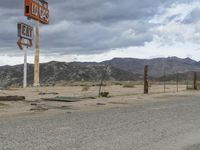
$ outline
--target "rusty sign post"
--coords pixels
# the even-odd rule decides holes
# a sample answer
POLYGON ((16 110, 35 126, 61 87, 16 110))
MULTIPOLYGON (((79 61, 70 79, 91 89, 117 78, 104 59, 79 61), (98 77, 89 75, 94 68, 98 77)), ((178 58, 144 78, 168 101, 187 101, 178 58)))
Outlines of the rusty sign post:
POLYGON ((18 38, 17 45, 18 45, 20 49, 24 51, 24 66, 23 87, 26 88, 27 86, 27 48, 32 47, 33 32, 33 28, 30 26, 26 24, 22 23, 18 23, 17 26, 18 30, 18 34, 19 40, 18 38), (23 47, 24 45, 24 49, 23 47))
POLYGON ((148 92, 148 65, 145 65, 144 68, 144 94, 148 94, 149 90, 148 92))
POLYGON ((45 0, 24 0, 24 15, 29 18, 27 19, 32 19, 36 21, 36 27, 35 32, 36 36, 35 49, 34 69, 34 86, 40 86, 40 83, 39 78, 40 80, 39 73, 39 58, 40 54, 39 43, 39 25, 40 23, 44 24, 48 24, 49 22, 49 15, 48 2, 45 0))
POLYGON ((34 85, 35 87, 40 86, 40 82, 39 77, 40 71, 39 67, 40 69, 39 60, 39 56, 40 52, 39 45, 39 23, 37 20, 36 25, 36 32, 35 47, 35 51, 34 66, 34 85))

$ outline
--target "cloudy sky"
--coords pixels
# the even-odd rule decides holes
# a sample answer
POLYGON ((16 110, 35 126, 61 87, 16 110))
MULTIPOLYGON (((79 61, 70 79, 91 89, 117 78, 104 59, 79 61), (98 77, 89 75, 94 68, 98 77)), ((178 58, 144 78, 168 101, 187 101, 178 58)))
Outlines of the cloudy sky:
MULTIPOLYGON (((189 57, 199 61, 200 59, 200 0, 48 0, 50 12, 50 25, 40 25, 40 36, 41 62, 45 62, 53 60, 64 61, 100 61, 117 57, 151 58, 160 57, 177 56, 182 58, 189 57)), ((11 65, 18 64, 23 62, 23 52, 16 46, 17 34, 16 23, 22 21, 35 26, 34 20, 27 21, 23 14, 23 0, 0 0, 0 65, 10 64, 11 65)), ((34 55, 34 47, 29 49, 28 53, 28 61, 32 63, 34 55)))

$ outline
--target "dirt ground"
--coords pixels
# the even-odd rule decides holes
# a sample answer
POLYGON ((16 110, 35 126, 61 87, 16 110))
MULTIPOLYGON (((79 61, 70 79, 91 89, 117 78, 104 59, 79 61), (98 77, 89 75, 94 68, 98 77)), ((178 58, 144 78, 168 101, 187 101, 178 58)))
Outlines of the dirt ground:
POLYGON ((82 86, 49 87, 39 87, 35 88, 31 87, 25 89, 21 88, 14 88, 7 90, 0 90, 0 96, 8 96, 12 95, 25 96, 27 100, 23 101, 0 101, 0 117, 12 117, 24 115, 37 115, 44 114, 59 113, 64 111, 70 113, 74 111, 84 111, 96 109, 104 109, 112 107, 125 107, 129 105, 140 105, 144 103, 158 101, 166 100, 170 97, 177 96, 181 97, 182 96, 186 96, 197 95, 200 93, 196 91, 187 91, 185 85, 179 85, 179 91, 178 93, 176 85, 166 85, 166 93, 164 93, 163 85, 152 85, 149 90, 149 94, 144 96, 143 91, 143 85, 136 85, 133 87, 125 87, 121 85, 111 85, 102 87, 102 91, 109 92, 109 98, 99 98, 98 93, 99 87, 97 86, 86 87, 82 86), (43 100, 45 98, 51 98, 57 96, 80 97, 86 98, 77 102, 59 102, 43 100))

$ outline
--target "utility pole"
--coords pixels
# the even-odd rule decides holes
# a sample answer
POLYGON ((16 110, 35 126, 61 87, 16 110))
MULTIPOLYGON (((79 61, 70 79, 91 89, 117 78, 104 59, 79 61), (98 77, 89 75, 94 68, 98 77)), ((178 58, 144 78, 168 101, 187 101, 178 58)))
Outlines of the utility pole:
POLYGON ((36 43, 35 47, 35 51, 34 66, 34 85, 35 87, 40 86, 40 82, 39 79, 40 81, 39 75, 40 71, 39 73, 39 66, 40 68, 39 63, 39 55, 40 51, 39 46, 39 21, 36 21, 36 39, 35 43, 36 41, 35 45, 36 43))

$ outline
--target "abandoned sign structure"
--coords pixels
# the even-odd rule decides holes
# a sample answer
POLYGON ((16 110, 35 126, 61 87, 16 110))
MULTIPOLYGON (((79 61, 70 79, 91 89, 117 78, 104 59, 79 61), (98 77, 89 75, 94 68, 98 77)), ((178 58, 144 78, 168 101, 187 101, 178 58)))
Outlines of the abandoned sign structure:
POLYGON ((29 18, 27 19, 32 19, 36 21, 36 25, 35 36, 36 37, 35 42, 35 50, 34 67, 34 86, 40 86, 40 79, 39 74, 40 76, 39 69, 39 58, 40 54, 39 43, 39 25, 40 23, 44 24, 48 24, 49 22, 49 15, 48 2, 44 0, 24 0, 24 15, 29 18))
POLYGON ((35 50, 34 67, 34 86, 40 86, 40 79, 39 74, 40 76, 39 69, 40 71, 39 66, 40 55, 39 42, 39 25, 40 23, 45 24, 49 24, 49 15, 48 2, 44 0, 24 0, 24 17, 25 15, 28 19, 32 19, 36 21, 36 25, 35 36, 36 37, 35 42, 35 50))
MULTIPOLYGON (((49 15, 48 2, 44 0, 24 0, 24 16, 26 16, 28 20, 32 19, 36 21, 35 38, 35 48, 34 75, 34 86, 38 86, 40 85, 39 80, 39 51, 40 53, 39 46, 39 23, 46 24, 50 23, 49 22, 49 15)), ((19 40, 18 38, 17 45, 18 45, 20 49, 24 51, 24 81, 23 83, 24 89, 27 85, 27 50, 26 48, 32 47, 33 33, 33 27, 30 26, 24 23, 18 23, 17 26, 18 30, 18 34, 19 40), (23 46, 27 47, 23 50, 23 46)))
POLYGON ((26 88, 27 86, 27 49, 28 47, 32 47, 33 31, 33 27, 31 27, 31 26, 24 23, 18 23, 17 26, 18 30, 18 34, 19 40, 18 38, 17 45, 18 45, 20 49, 24 51, 24 72, 23 87, 26 88), (23 49, 23 46, 25 46, 25 49, 23 49))

